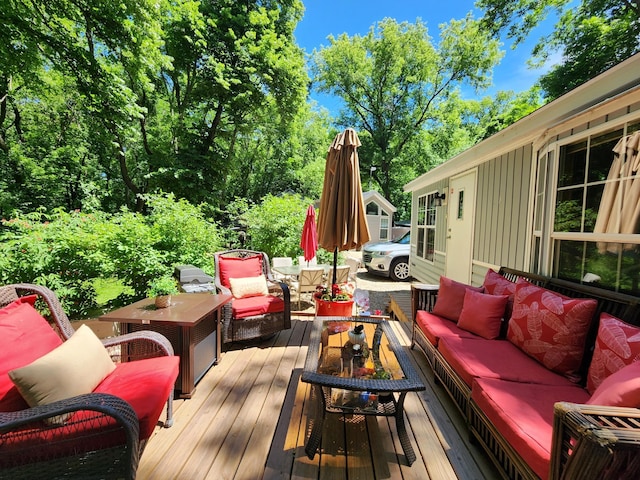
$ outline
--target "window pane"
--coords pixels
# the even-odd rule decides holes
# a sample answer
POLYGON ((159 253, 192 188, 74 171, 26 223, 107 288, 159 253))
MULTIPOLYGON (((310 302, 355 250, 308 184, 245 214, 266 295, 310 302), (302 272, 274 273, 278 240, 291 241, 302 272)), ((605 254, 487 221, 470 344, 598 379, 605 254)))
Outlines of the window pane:
POLYGON ((458 220, 463 218, 464 198, 464 190, 460 190, 458 194, 458 211, 457 216, 458 220))
POLYGON ((366 214, 369 215, 378 215, 378 206, 375 202, 371 202, 367 204, 366 209, 366 214))
POLYGON ((587 140, 581 142, 563 147, 560 153, 558 187, 580 184, 584 183, 584 177, 586 165, 587 140))
POLYGON ((588 182, 603 181, 607 179, 614 158, 613 149, 622 136, 623 130, 617 130, 591 139, 591 144, 589 158, 588 182))
POLYGON ((599 213, 601 199, 605 185, 603 184, 599 184, 587 187, 587 193, 585 214, 584 229, 585 232, 593 232, 596 220, 599 213))
POLYGON ((417 225, 425 225, 426 218, 425 217, 426 207, 426 203, 427 197, 425 196, 420 196, 418 202, 417 221, 417 225))
POLYGON ((418 258, 424 258, 424 248, 425 238, 424 240, 425 234, 425 228, 418 228, 416 255, 417 254, 418 258))
POLYGON ((425 258, 430 261, 434 260, 435 233, 435 229, 427 229, 426 233, 427 233, 426 247, 425 258))
POLYGON ((558 191, 556 202, 555 220, 554 227, 554 231, 559 232, 581 232, 582 212, 583 188, 577 188, 566 190, 558 191))

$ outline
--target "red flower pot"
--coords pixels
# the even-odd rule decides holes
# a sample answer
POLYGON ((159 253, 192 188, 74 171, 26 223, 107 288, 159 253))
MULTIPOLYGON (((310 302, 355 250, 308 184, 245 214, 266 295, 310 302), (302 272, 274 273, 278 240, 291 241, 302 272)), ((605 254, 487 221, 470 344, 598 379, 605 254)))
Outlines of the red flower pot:
POLYGON ((349 317, 353 315, 353 307, 354 301, 353 299, 342 301, 329 301, 320 299, 315 296, 316 308, 316 316, 336 316, 349 317))

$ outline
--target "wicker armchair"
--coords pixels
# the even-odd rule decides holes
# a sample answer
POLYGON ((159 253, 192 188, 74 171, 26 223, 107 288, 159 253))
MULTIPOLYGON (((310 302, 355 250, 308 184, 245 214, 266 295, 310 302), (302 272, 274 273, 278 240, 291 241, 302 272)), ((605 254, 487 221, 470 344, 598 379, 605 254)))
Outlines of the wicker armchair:
POLYGON ((550 473, 549 478, 553 480, 595 478, 606 480, 635 479, 640 478, 640 410, 634 408, 608 407, 560 402, 555 404, 550 473))
MULTIPOLYGON (((0 478, 135 478, 138 461, 149 435, 141 431, 138 414, 128 402, 111 394, 94 392, 36 407, 13 411, 0 411, 0 478), (43 421, 58 416, 64 413, 74 413, 62 424, 43 421)), ((173 355, 173 348, 166 338, 154 332, 137 332, 101 340, 114 362, 119 363, 173 355)), ((69 339, 75 331, 54 292, 43 286, 27 284, 16 284, 0 287, 0 308, 23 295, 35 294, 43 301, 50 312, 45 317, 63 341, 69 339)), ((167 401, 167 416, 164 427, 172 425, 172 394, 167 401)), ((147 418, 147 428, 155 426, 156 418, 147 418)), ((28 348, 28 338, 25 338, 25 348, 28 348)), ((156 411, 160 413, 160 405, 156 411)))
POLYGON ((268 255, 264 253, 250 250, 238 249, 215 253, 215 285, 220 293, 232 294, 228 276, 249 277, 262 274, 266 277, 268 291, 268 295, 260 297, 244 298, 236 298, 224 306, 221 333, 223 343, 269 337, 282 330, 291 328, 290 308, 290 295, 289 288, 286 283, 275 281, 272 277, 268 255), (244 267, 245 273, 240 273, 237 267, 232 274, 230 266, 235 263, 251 264, 250 272, 244 267), (247 308, 248 303, 252 304, 247 308))

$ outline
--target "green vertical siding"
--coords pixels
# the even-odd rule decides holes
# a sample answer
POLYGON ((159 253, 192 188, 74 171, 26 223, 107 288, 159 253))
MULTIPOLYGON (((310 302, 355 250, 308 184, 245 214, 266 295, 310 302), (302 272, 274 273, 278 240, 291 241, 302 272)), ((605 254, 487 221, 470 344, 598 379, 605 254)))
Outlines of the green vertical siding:
POLYGON ((507 266, 523 270, 528 263, 525 255, 530 236, 527 230, 532 158, 532 147, 527 145, 488 161, 478 167, 478 185, 473 257, 475 261, 495 265, 507 266))

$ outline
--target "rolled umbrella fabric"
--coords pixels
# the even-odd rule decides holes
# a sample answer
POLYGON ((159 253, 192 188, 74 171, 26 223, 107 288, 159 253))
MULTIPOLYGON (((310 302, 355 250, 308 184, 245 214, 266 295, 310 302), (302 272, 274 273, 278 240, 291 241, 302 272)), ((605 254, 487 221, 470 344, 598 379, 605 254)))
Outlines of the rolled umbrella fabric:
POLYGON ((305 221, 303 226, 300 244, 304 254, 304 259, 308 262, 315 257, 318 248, 318 244, 315 209, 314 209, 313 205, 309 205, 306 215, 305 221))
MULTIPOLYGON (((594 230, 597 233, 632 234, 637 232, 640 215, 640 179, 637 174, 640 169, 640 130, 630 135, 621 138, 613 149, 614 158, 602 196, 594 230)), ((598 242, 598 249, 602 254, 608 250, 615 254, 618 249, 618 244, 608 244, 604 242, 598 242)), ((622 247, 627 250, 636 247, 632 244, 626 244, 622 247)))
POLYGON ((318 244, 329 251, 334 251, 334 278, 336 269, 338 251, 347 250, 357 248, 369 241, 370 237, 363 200, 357 149, 361 144, 356 132, 350 128, 336 136, 331 145, 327 154, 323 187, 318 217, 318 244))

